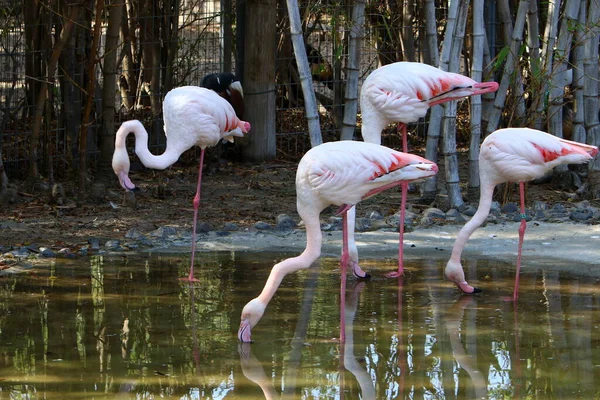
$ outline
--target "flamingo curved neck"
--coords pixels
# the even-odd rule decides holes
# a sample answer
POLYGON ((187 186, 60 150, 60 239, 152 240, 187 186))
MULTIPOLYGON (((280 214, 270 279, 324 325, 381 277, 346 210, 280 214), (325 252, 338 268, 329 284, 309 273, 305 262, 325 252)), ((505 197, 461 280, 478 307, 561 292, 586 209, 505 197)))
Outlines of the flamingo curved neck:
POLYGON ((482 184, 481 187, 480 199, 478 209, 471 219, 463 227, 459 232, 453 248, 451 257, 450 258, 450 262, 454 262, 460 265, 460 260, 462 252, 468 240, 472 234, 486 219, 490 212, 495 185, 486 185, 482 184))
POLYGON ((178 159, 182 152, 174 151, 167 139, 167 147, 165 151, 162 155, 155 155, 150 152, 148 146, 148 134, 141 122, 136 120, 125 123, 117 133, 115 140, 115 149, 119 151, 126 151, 126 138, 132 132, 135 136, 135 151, 140 160, 146 167, 156 169, 164 169, 175 163, 178 159))
POLYGON ((320 256, 322 241, 322 234, 320 228, 320 223, 317 216, 317 221, 304 220, 306 228, 307 240, 307 244, 305 249, 302 254, 296 257, 289 258, 277 264, 273 267, 265 285, 257 299, 266 306, 270 301, 280 285, 283 279, 287 274, 310 267, 320 256))

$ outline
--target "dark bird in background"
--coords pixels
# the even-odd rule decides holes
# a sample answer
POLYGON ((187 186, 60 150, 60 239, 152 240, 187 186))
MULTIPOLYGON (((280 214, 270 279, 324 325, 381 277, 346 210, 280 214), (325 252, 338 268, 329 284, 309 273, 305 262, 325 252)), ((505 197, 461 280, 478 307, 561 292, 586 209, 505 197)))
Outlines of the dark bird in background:
MULTIPOLYGON (((222 72, 218 73, 213 73, 205 76, 201 82, 201 86, 214 91, 231 104, 238 118, 242 120, 244 113, 244 95, 241 83, 237 77, 232 72, 222 72)), ((239 152, 235 150, 235 143, 223 142, 212 148, 207 161, 208 173, 214 173, 220 169, 221 160, 227 160, 232 161, 241 159, 239 152)))
POLYGON ((224 72, 220 73, 215 73, 207 75, 203 78, 201 85, 203 87, 213 90, 230 103, 234 109, 238 118, 243 118, 244 110, 244 97, 242 85, 238 78, 232 72, 224 72))

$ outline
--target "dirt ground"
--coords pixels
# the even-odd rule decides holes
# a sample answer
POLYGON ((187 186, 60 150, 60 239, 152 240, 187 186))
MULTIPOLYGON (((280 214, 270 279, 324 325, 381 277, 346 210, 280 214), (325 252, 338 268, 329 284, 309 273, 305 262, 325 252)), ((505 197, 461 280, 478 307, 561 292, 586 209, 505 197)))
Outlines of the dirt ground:
MULTIPOLYGON (((134 228, 143 233, 149 232, 161 226, 172 226, 190 230, 193 216, 192 200, 195 192, 198 165, 192 161, 179 163, 163 172, 146 169, 136 171, 132 164, 131 180, 142 189, 135 195, 135 203, 127 199, 116 178, 106 184, 95 197, 83 204, 76 204, 75 188, 65 187, 65 197, 57 201, 52 201, 49 194, 32 194, 22 187, 18 188, 18 202, 11 204, 4 204, 0 213, 0 248, 6 249, 14 246, 35 245, 53 248, 77 248, 86 244, 90 238, 107 239, 123 239, 126 232, 134 228)), ((299 223, 295 207, 295 189, 294 185, 296 162, 270 162, 256 165, 221 163, 217 171, 214 165, 206 165, 202 185, 202 195, 199 214, 199 222, 209 224, 211 230, 220 230, 226 222, 236 223, 241 230, 251 228, 258 220, 274 225, 278 214, 289 214, 299 223)), ((396 212, 400 203, 399 190, 389 190, 359 205, 357 212, 358 217, 364 216, 369 210, 377 210, 385 216, 396 212)), ((568 201, 569 193, 555 190, 548 184, 528 186, 527 201, 544 200, 552 203, 568 201)), ((438 204, 419 204, 419 192, 409 193, 409 203, 415 212, 438 204)), ((517 201, 515 192, 504 196, 505 200, 517 201)), ((322 213, 325 218, 332 215, 334 211, 332 207, 322 213)), ((443 177, 443 162, 440 162, 440 176, 443 177)))

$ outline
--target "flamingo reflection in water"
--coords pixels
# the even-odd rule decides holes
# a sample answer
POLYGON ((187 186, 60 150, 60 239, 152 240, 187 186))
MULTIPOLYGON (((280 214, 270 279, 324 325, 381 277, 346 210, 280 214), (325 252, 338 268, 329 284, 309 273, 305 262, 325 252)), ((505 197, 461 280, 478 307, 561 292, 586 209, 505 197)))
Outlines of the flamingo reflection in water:
MULTIPOLYGON (((359 385, 361 392, 361 398, 365 400, 372 400, 376 399, 376 394, 375 387, 370 374, 366 367, 360 364, 354 352, 354 329, 353 325, 358 305, 359 294, 363 289, 365 285, 365 281, 357 281, 353 287, 345 303, 345 324, 343 328, 346 335, 346 341, 341 343, 340 358, 340 398, 343 398, 345 389, 344 380, 344 368, 352 373, 359 385)), ((278 398, 278 395, 272 383, 272 379, 266 375, 263 367, 260 362, 252 353, 250 343, 243 342, 238 344, 238 349, 242 371, 245 377, 259 386, 267 400, 278 398)), ((288 389, 288 384, 284 393, 283 398, 294 398, 294 395, 288 389)))
POLYGON ((467 372, 472 381, 476 399, 483 399, 487 398, 487 385, 483 374, 477 367, 477 359, 475 355, 469 355, 466 351, 461 340, 461 324, 463 320, 465 310, 475 299, 471 296, 467 296, 463 295, 449 308, 445 312, 443 318, 444 322, 449 338, 454 358, 459 365, 467 372))

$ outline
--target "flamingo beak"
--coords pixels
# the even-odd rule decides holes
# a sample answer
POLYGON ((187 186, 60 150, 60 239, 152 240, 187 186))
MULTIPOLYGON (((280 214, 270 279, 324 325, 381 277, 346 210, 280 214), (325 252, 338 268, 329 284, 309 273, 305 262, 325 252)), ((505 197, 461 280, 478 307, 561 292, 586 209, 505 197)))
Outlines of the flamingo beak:
POLYGON ((117 174, 119 181, 121 185, 124 189, 132 191, 136 191, 139 190, 131 181, 128 176, 127 173, 121 171, 117 174))
POLYGON ((424 164, 417 166, 417 170, 418 169, 425 171, 431 171, 435 174, 437 174, 438 170, 438 168, 437 164, 433 163, 431 164, 424 164))
POLYGON ((473 85, 473 88, 476 89, 473 95, 478 95, 486 93, 491 93, 497 91, 500 85, 496 82, 490 81, 491 82, 487 82, 477 83, 473 85))
POLYGON ((238 335, 237 335, 240 342, 246 343, 250 343, 252 342, 251 337, 251 327, 249 321, 247 319, 240 321, 240 326, 238 331, 238 335))

